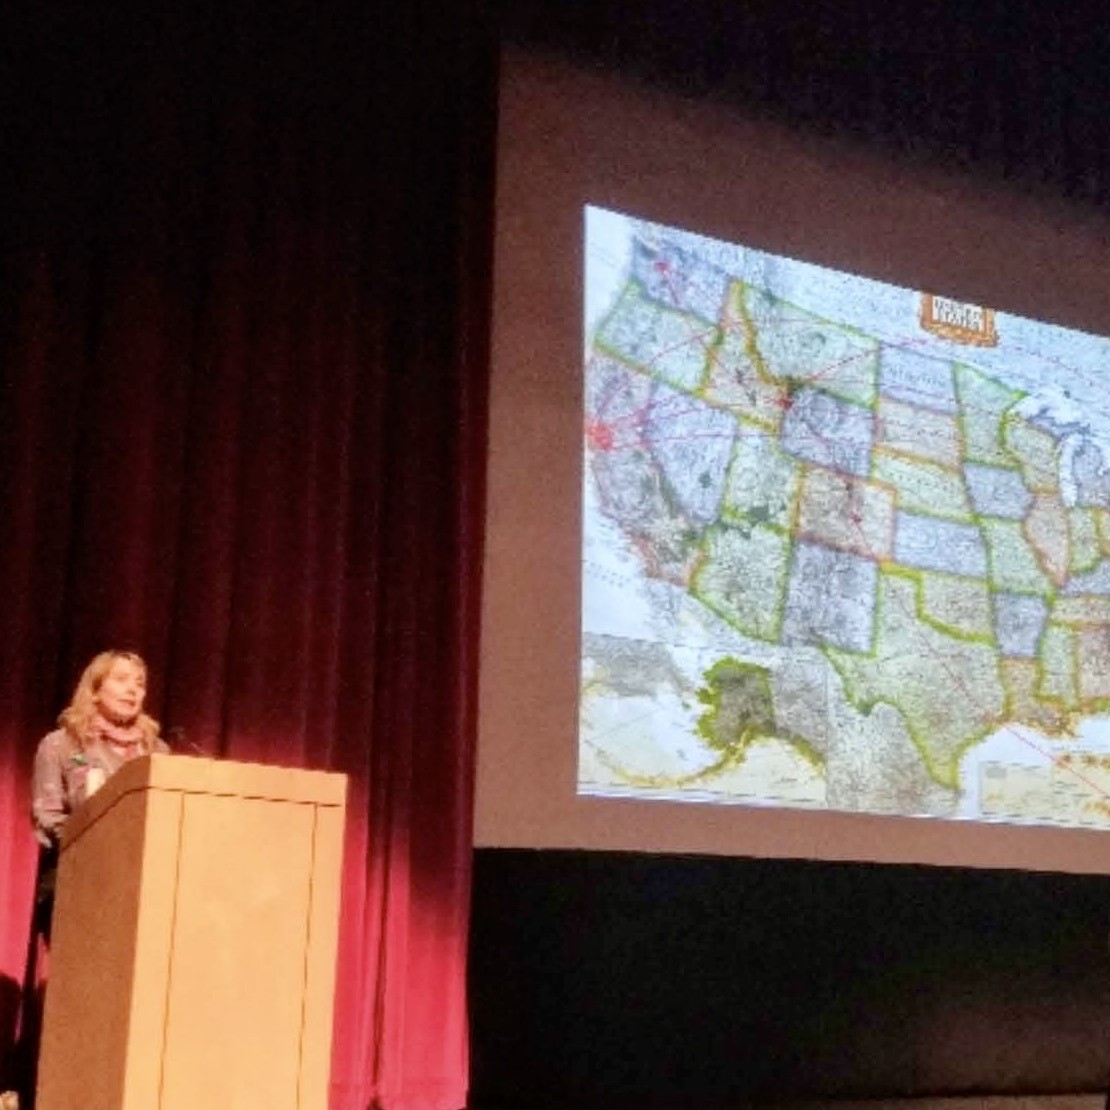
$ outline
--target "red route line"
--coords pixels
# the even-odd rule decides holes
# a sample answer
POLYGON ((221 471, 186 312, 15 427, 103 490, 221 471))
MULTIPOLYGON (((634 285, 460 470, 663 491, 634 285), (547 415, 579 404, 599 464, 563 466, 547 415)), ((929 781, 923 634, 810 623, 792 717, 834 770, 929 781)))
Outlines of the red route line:
MULTIPOLYGON (((691 344, 700 345, 710 366, 720 366, 717 354, 710 345, 704 342, 705 336, 719 333, 722 337, 739 332, 746 337, 748 332, 747 322, 741 318, 733 325, 726 321, 717 323, 701 331, 697 331, 692 324, 697 315, 683 306, 678 291, 671 279, 672 271, 670 264, 661 259, 652 264, 655 271, 661 275, 671 294, 671 305, 667 306, 691 321, 689 325, 690 338, 657 352, 652 363, 645 364, 650 367, 674 351, 691 344)), ((826 371, 819 372, 804 379, 809 385, 823 380, 837 369, 858 360, 870 357, 874 352, 864 351, 830 364, 826 371)), ((798 317, 791 318, 787 315, 778 320, 779 324, 797 324, 803 327, 812 327, 815 322, 798 317)), ((925 342, 925 340, 915 340, 911 342, 925 342)))
MULTIPOLYGON (((692 413, 700 412, 706 408, 735 416, 734 407, 703 399, 696 405, 688 402, 683 394, 676 390, 676 396, 662 402, 654 397, 626 413, 614 418, 586 421, 586 439, 594 449, 602 451, 629 450, 637 446, 650 450, 651 444, 646 442, 643 430, 648 421, 657 426, 669 419, 676 420, 692 413), (613 432, 624 424, 633 426, 637 438, 630 443, 617 443, 613 432), (678 409, 679 403, 687 406, 678 409)), ((908 407, 922 409, 940 418, 950 418, 955 422, 957 414, 943 412, 930 406, 915 406, 912 402, 899 397, 884 396, 880 390, 878 400, 904 404, 908 407)), ((697 438, 712 438, 713 432, 668 437, 654 436, 651 443, 683 442, 697 438)), ((942 469, 953 470, 944 457, 916 456, 926 463, 931 463, 942 469)), ((954 396, 953 400, 961 411, 996 413, 993 409, 980 409, 964 403, 954 396)), ((821 373, 793 380, 811 384, 823 379, 821 373)), ((882 417, 878 408, 869 409, 873 423, 882 417)), ((607 400, 595 405, 595 413, 599 413, 608 404, 607 400)), ((851 360, 842 360, 833 364, 827 374, 851 360)), ((609 388, 608 399, 620 388, 615 383, 609 388)), ((903 349, 923 340, 912 340, 898 346, 903 349)), ((640 373, 632 367, 620 364, 627 373, 640 373)), ((785 398, 785 404, 779 406, 788 409, 793 406, 790 398, 785 398)), ((954 428, 962 441, 964 435, 954 422, 954 428)), ((937 395, 921 391, 921 395, 933 399, 937 395)), ((900 386, 902 392, 916 392, 909 387, 900 386)), ((801 442, 805 442, 808 436, 795 436, 801 442)), ((765 383, 769 389, 780 388, 770 383, 765 383)), ((852 357, 871 357, 869 352, 862 356, 852 357)), ((817 465, 825 465, 815 460, 811 460, 817 465)), ((934 438, 944 441, 944 437, 938 436, 934 438)))
MULTIPOLYGON (((649 451, 658 445, 708 440, 718 440, 730 445, 738 440, 775 439, 774 429, 753 428, 718 432, 703 431, 666 435, 657 434, 647 438, 644 430, 649 421, 645 418, 637 421, 632 430, 636 433, 634 439, 617 441, 614 432, 622 424, 632 422, 630 417, 626 420, 592 420, 586 422, 585 437, 590 447, 599 452, 606 453, 632 450, 639 448, 649 451)), ((663 419, 654 419, 649 422, 657 427, 667 420, 676 421, 686 416, 703 412, 705 407, 692 405, 678 412, 670 413, 663 419)), ((828 448, 830 441, 807 425, 813 435, 792 434, 793 440, 800 443, 817 442, 828 448)), ((956 474, 955 468, 946 465, 943 460, 914 455, 923 462, 956 474)), ((875 445, 852 441, 843 441, 856 448, 872 450, 875 445)), ((836 466, 809 459, 803 461, 840 472, 836 466)), ((709 406, 710 410, 726 418, 730 416, 727 410, 709 406)), ((851 474, 853 478, 864 480, 867 476, 851 474)))
MULTIPOLYGON (((679 393, 676 397, 664 400, 652 399, 626 412, 614 416, 602 418, 603 406, 601 402, 593 407, 594 417, 586 422, 595 426, 603 423, 612 429, 619 430, 624 426, 638 431, 647 423, 659 424, 667 420, 676 420, 692 413, 702 412, 707 408, 736 418, 736 407, 707 399, 698 399, 698 404, 686 399, 690 396, 679 393)), ((954 433, 964 438, 956 423, 956 413, 943 413, 938 410, 886 395, 880 395, 879 402, 903 403, 907 408, 927 411, 930 415, 952 420, 954 433)), ((795 403, 791 398, 785 397, 771 402, 775 406, 788 412, 795 403)), ((878 407, 860 406, 845 402, 855 408, 868 412, 873 420, 883 416, 878 407)), ((985 413, 994 411, 963 405, 965 411, 980 411, 985 413)), ((947 437, 941 434, 922 438, 944 441, 947 437)))
MULTIPOLYGON (((884 393, 880 385, 876 390, 878 403, 900 404, 925 411, 935 416, 955 420, 958 412, 949 412, 936 407, 937 393, 899 383, 898 388, 899 397, 884 393), (921 399, 922 404, 905 398, 907 394, 921 399)), ((689 391, 666 380, 658 365, 659 360, 679 346, 675 345, 658 353, 640 369, 620 356, 601 355, 629 372, 648 376, 651 381, 665 385, 679 395, 691 396, 689 391)), ((871 358, 879 352, 863 352, 829 364, 826 369, 787 380, 798 387, 809 386, 815 387, 830 380, 837 370, 854 362, 871 358)), ((965 403, 958 398, 953 389, 952 404, 959 411, 993 415, 995 410, 965 403)), ((641 413, 656 404, 672 403, 653 401, 610 422, 636 421, 641 413)), ((763 381, 755 371, 758 386, 782 393, 788 386, 775 381, 763 381)), ((902 350, 928 341, 913 339, 897 344, 887 343, 882 345, 902 350)), ((699 398, 702 404, 730 412, 735 407, 705 398, 699 398)), ((751 395, 750 402, 754 402, 755 387, 738 379, 736 388, 751 395)), ((788 398, 771 402, 787 410, 793 402, 788 398)), ((691 338, 682 342, 686 344, 699 341, 691 338)), ((715 362, 717 357, 715 353, 711 356, 715 362)))
MULTIPOLYGON (((654 397, 620 416, 589 420, 586 424, 586 438, 593 449, 602 451, 631 450, 638 446, 650 451, 652 445, 682 442, 705 438, 716 438, 719 433, 703 432, 667 437, 656 435, 647 443, 643 429, 649 422, 657 427, 669 420, 678 420, 688 415, 703 412, 706 408, 735 418, 734 408, 702 400, 695 404, 685 394, 677 393, 674 397, 661 402, 654 397), (634 441, 617 443, 614 433, 626 424, 636 432, 634 441)), ((957 473, 945 457, 918 455, 921 461, 957 473)), ((869 412, 872 424, 883 418, 878 408, 863 410, 869 412)), ((950 417, 955 421, 956 414, 947 414, 928 407, 928 412, 941 417, 950 417)), ((594 411, 600 416, 608 403, 607 399, 596 405, 594 411)), ((773 430, 761 430, 742 435, 773 435, 773 430)), ((736 438, 736 433, 726 434, 722 432, 718 436, 731 442, 736 438)), ((606 396, 610 399, 620 386, 614 382, 606 396)), ((798 442, 806 442, 810 437, 794 434, 798 442)), ((960 404, 961 409, 975 411, 974 407, 960 404)), ((817 375, 804 380, 808 383, 817 380, 817 375)), ((901 401, 909 407, 914 407, 911 401, 901 401)), ((826 465, 817 460, 808 460, 818 465, 826 465)), ((942 442, 947 442, 946 437, 936 436, 942 442)), ((821 440, 820 432, 814 432, 814 436, 821 440)), ((812 426, 807 421, 805 426, 812 431, 812 426)), ((636 373, 630 367, 625 372, 636 373)), ((792 407, 788 398, 786 408, 792 407)), ((898 398, 885 398, 897 402, 898 398)))

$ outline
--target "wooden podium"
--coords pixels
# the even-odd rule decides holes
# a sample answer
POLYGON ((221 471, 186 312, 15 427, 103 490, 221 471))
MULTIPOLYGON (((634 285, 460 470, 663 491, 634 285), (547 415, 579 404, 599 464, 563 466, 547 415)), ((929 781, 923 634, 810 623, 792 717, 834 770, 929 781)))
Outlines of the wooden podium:
POLYGON ((327 1107, 346 779, 343 775, 156 754, 123 766, 67 823, 62 841, 39 1072, 37 1110, 323 1110, 327 1107))

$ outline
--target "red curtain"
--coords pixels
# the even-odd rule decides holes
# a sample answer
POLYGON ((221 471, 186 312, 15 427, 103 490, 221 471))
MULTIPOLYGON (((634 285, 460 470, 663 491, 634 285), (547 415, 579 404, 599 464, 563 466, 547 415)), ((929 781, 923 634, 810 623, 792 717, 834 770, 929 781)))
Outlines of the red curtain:
POLYGON ((26 818, 33 747, 66 702, 86 658, 109 645, 139 650, 152 666, 151 710, 185 743, 225 757, 341 770, 351 775, 332 1090, 336 1110, 449 1110, 466 1102, 467 1042, 464 984, 470 872, 470 809, 485 430, 494 62, 483 24, 466 0, 328 9, 273 0, 264 4, 194 5, 172 16, 135 5, 42 4, 8 39, 19 58, 18 94, 3 109, 13 123, 0 252, 5 301, 0 307, 0 603, 0 1054, 11 1047, 24 962, 36 852, 26 818))

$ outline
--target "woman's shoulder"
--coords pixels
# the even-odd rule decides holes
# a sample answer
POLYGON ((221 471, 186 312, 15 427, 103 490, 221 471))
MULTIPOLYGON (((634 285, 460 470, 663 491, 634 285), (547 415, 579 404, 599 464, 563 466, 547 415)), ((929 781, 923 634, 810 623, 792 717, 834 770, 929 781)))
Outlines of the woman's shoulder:
POLYGON ((80 749, 66 729, 58 728, 46 734, 40 741, 35 754, 36 774, 56 774, 62 772, 80 749))
POLYGON ((54 753, 61 754, 70 752, 75 746, 71 736, 65 728, 59 727, 45 735, 38 744, 39 753, 54 753))

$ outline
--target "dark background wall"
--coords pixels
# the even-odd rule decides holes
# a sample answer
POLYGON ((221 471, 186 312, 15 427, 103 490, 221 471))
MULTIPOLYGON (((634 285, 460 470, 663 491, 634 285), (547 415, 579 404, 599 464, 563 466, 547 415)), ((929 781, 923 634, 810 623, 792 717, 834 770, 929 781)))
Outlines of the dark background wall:
POLYGON ((550 0, 495 0, 504 36, 515 42, 560 52, 579 61, 668 88, 686 97, 730 103, 786 120, 800 128, 851 135, 903 157, 931 160, 978 174, 1019 182, 1021 187, 1102 205, 1110 188, 1110 160, 1106 106, 1110 91, 1110 26, 1101 0, 974 0, 550 0))
POLYGON ((487 850, 477 857, 470 972, 473 1061, 472 1106, 717 1106, 731 1098, 832 1096, 883 1097, 932 1093, 1085 1091, 1104 1087, 1110 1065, 1110 961, 1107 950, 1110 880, 1100 877, 793 861, 487 850))
MULTIPOLYGON (((1110 1065, 1110 964, 1107 947, 1110 878, 784 861, 489 850, 478 852, 473 902, 470 987, 474 1107, 720 1106, 745 1097, 892 1096, 932 1093, 1085 1091, 1106 1087, 1110 1065)), ((1110 25, 1095 5, 1050 3, 838 2, 831 0, 563 0, 506 0, 500 17, 508 39, 695 98, 730 104, 880 148, 896 159, 958 167, 969 175, 1085 208, 1104 208, 1110 193, 1110 130, 1107 125, 1110 25)))

